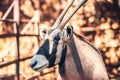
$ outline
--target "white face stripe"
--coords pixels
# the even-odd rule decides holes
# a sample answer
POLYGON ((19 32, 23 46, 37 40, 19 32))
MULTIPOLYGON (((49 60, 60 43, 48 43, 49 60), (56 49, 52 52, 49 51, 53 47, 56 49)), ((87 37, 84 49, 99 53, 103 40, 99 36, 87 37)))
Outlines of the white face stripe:
POLYGON ((49 43, 49 54, 51 54, 52 53, 53 45, 54 42, 50 40, 49 41, 50 45, 49 43))
POLYGON ((59 29, 57 29, 55 30, 49 34, 49 39, 50 37, 53 38, 59 34, 57 33, 61 33, 61 30, 59 29))
POLYGON ((63 32, 59 29, 58 29, 54 30, 54 31, 50 33, 48 38, 50 43, 50 47, 49 45, 50 49, 49 47, 49 54, 53 53, 52 52, 54 42, 53 39, 55 37, 59 34, 60 35, 60 39, 57 47, 57 51, 55 55, 56 57, 54 64, 58 64, 61 60, 61 55, 62 57, 61 53, 62 54, 63 47, 62 49, 63 45, 63 39, 62 41, 63 36, 63 32))
POLYGON ((63 42, 61 41, 60 40, 57 48, 56 59, 54 64, 58 64, 61 60, 60 61, 62 54, 63 46, 63 42))
POLYGON ((61 34, 61 30, 59 29, 57 29, 55 30, 49 34, 47 34, 45 38, 48 39, 49 39, 49 44, 50 42, 49 47, 49 54, 53 53, 52 52, 53 45, 54 43, 53 38, 59 34, 60 32, 61 34))
POLYGON ((51 54, 53 49, 54 43, 54 41, 53 41, 56 36, 59 35, 60 35, 60 39, 57 47, 57 52, 55 54, 55 60, 54 64, 58 64, 61 60, 62 53, 63 47, 63 38, 64 34, 63 36, 63 31, 61 31, 60 29, 56 29, 54 30, 49 33, 49 30, 45 37, 45 39, 48 39, 49 41, 49 54, 51 54))

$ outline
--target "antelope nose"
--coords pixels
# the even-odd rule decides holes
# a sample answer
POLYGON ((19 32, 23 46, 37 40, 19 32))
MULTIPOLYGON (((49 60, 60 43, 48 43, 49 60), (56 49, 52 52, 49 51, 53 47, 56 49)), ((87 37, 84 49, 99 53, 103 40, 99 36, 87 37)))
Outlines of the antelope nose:
POLYGON ((37 61, 31 61, 30 67, 31 65, 32 69, 37 63, 37 61))

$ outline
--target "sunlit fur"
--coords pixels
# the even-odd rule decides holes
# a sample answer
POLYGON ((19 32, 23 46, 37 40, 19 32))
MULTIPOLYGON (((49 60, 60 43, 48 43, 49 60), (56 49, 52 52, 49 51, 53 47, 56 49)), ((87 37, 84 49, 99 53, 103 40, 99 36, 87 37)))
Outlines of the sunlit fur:
POLYGON ((61 32, 61 29, 52 29, 48 31, 45 35, 43 39, 44 41, 43 43, 37 52, 32 59, 31 63, 31 67, 36 71, 40 71, 46 68, 52 67, 56 65, 57 63, 59 66, 59 70, 60 76, 61 76, 63 80, 109 80, 105 66, 105 65, 102 58, 100 51, 97 49, 91 44, 83 38, 83 37, 76 34, 72 32, 73 30, 73 28, 71 27, 67 27, 67 29, 63 29, 61 32), (68 41, 69 40, 71 41, 68 41))
POLYGON ((60 63, 63 49, 65 46, 64 41, 68 40, 66 39, 66 35, 67 36, 64 29, 62 32, 61 29, 52 29, 48 31, 43 38, 44 41, 43 44, 40 48, 39 49, 34 57, 32 58, 31 65, 34 64, 35 61, 39 62, 35 64, 37 65, 34 65, 34 67, 32 66, 33 69, 37 71, 41 71, 41 70, 42 68, 40 67, 42 66, 43 67, 44 64, 45 64, 49 66, 45 66, 44 68, 51 67, 59 63, 60 63), (49 48, 48 53, 47 51, 47 55, 49 55, 49 57, 44 58, 45 57, 44 54, 45 56, 44 51, 45 50, 47 50, 47 48, 44 48, 44 50, 42 49, 44 46, 43 45, 45 45, 49 48), (46 45, 46 41, 47 39, 47 43, 49 40, 49 45, 46 45), (39 66, 41 69, 40 69, 36 69, 34 68, 39 68, 37 67, 39 66), (43 64, 44 63, 41 62, 46 62, 43 64), (42 56, 40 56, 41 54, 42 56), (43 59, 42 57, 43 56, 43 59))

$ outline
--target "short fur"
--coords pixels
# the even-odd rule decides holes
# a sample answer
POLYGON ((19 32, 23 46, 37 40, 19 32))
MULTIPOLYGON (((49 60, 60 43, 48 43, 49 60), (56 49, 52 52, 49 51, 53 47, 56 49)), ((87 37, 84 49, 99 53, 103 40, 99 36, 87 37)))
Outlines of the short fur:
POLYGON ((74 34, 72 39, 71 40, 67 45, 66 43, 67 47, 67 50, 66 59, 64 63, 62 64, 64 65, 58 65, 61 67, 59 68, 60 74, 63 80, 109 80, 107 72, 102 58, 101 53, 97 53, 100 52, 87 41, 82 37, 76 34, 74 34), (75 47, 76 45, 77 50, 76 52, 75 47), (62 72, 64 72, 64 76, 63 74, 62 72))

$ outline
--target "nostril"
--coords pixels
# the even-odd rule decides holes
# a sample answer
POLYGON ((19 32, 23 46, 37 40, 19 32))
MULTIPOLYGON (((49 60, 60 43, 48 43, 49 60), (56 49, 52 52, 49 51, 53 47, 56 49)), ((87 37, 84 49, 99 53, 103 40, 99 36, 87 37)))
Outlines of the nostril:
POLYGON ((31 62, 30 66, 33 67, 37 64, 37 61, 33 61, 35 62, 31 62))

